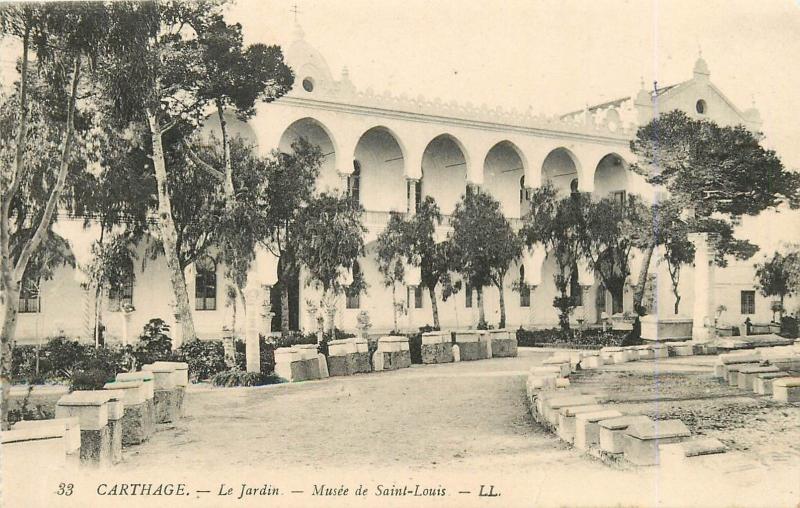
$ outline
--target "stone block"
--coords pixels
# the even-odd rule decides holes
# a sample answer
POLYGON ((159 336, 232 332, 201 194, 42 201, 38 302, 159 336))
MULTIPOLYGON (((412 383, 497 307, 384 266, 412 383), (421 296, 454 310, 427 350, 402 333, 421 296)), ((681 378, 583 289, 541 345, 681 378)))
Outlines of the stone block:
POLYGON ((639 360, 650 360, 655 358, 654 350, 652 345, 641 345, 639 346, 634 346, 639 360))
POLYGON ((599 435, 600 429, 598 423, 599 421, 623 416, 622 413, 616 410, 605 409, 592 412, 585 412, 575 415, 575 425, 574 446, 579 449, 583 450, 587 450, 591 447, 599 445, 599 435))
POLYGON ((53 426, 55 429, 59 430, 63 427, 65 451, 67 455, 79 453, 81 443, 80 440, 80 425, 78 417, 64 417, 44 420, 21 420, 13 425, 12 430, 17 430, 34 429, 53 426))
POLYGON ((691 436, 690 431, 682 421, 675 419, 635 423, 629 426, 625 432, 623 440, 623 452, 626 460, 636 465, 653 465, 658 464, 659 445, 680 442, 691 436))
POLYGON ((692 438, 684 441, 668 444, 661 444, 659 447, 659 465, 663 468, 678 471, 683 471, 687 466, 691 466, 694 458, 704 456, 725 453, 727 448, 717 439, 713 438, 692 438))
POLYGON ((754 381, 758 374, 763 373, 771 373, 780 372, 780 369, 774 366, 753 366, 751 367, 745 367, 740 369, 737 376, 737 382, 739 389, 753 391, 754 387, 754 381))
POLYGON ((629 346, 624 348, 625 358, 626 356, 626 361, 631 362, 639 360, 639 355, 638 351, 635 346, 629 346))
POLYGON ((421 356, 423 364, 429 364, 448 363, 453 362, 453 358, 451 334, 448 332, 435 331, 433 332, 427 332, 422 334, 421 356))
POLYGON ((786 372, 773 372, 771 373, 766 373, 758 374, 753 383, 753 389, 756 394, 761 395, 773 395, 773 389, 772 385, 775 379, 791 376, 786 372))
POLYGON ((158 361, 153 363, 153 366, 157 367, 173 367, 173 382, 175 386, 181 386, 185 387, 188 386, 188 364, 185 362, 176 362, 158 361))
POLYGON ((318 348, 316 344, 302 344, 292 346, 292 349, 296 351, 299 355, 300 359, 303 363, 302 369, 305 374, 305 380, 313 380, 321 378, 321 373, 318 354, 318 348))
POLYGON ((563 407, 558 411, 557 420, 557 435, 564 441, 571 444, 574 442, 576 427, 576 415, 587 413, 596 412, 602 410, 603 406, 596 404, 590 404, 586 405, 572 406, 563 407))
POLYGON ((142 381, 144 388, 144 394, 145 398, 153 399, 155 390, 153 372, 145 371, 140 371, 138 372, 118 373, 116 376, 116 381, 142 381))
POLYGON ((542 422, 548 424, 552 427, 556 426, 558 422, 558 412, 562 407, 589 405, 596 404, 597 400, 595 397, 586 395, 564 395, 566 396, 549 398, 543 401, 541 408, 542 422))
POLYGON ((773 381, 772 385, 773 393, 773 399, 779 402, 790 403, 800 402, 800 377, 783 377, 773 381))
POLYGON ((374 365, 375 370, 395 370, 403 368, 407 368, 411 366, 411 361, 408 338, 404 336, 384 336, 379 339, 376 352, 377 360, 374 365))
POLYGON ((666 345, 659 343, 655 343, 651 345, 653 352, 653 359, 663 359, 669 357, 669 349, 666 345))
POLYGON ((660 317, 654 314, 644 316, 640 319, 641 327, 641 336, 643 340, 657 341, 690 339, 692 336, 692 327, 693 319, 684 317, 670 318, 660 317))
POLYGON ((668 342, 664 344, 666 344, 671 355, 680 357, 687 356, 692 356, 694 353, 693 344, 690 342, 668 342))
POLYGON ((561 376, 564 377, 568 376, 571 372, 571 368, 569 358, 557 357, 551 357, 542 361, 542 367, 549 368, 557 367, 559 370, 561 376))
POLYGON ((743 363, 727 365, 726 370, 727 381, 730 386, 734 387, 738 387, 738 375, 740 370, 744 368, 755 367, 761 366, 759 362, 752 363, 743 363))
POLYGON ((290 382, 304 381, 308 379, 308 373, 305 361, 300 353, 296 350, 290 347, 276 349, 274 354, 275 362, 275 373, 279 376, 290 382))
POLYGON ((623 445, 625 432, 630 425, 651 421, 650 418, 644 415, 629 415, 620 417, 606 419, 598 421, 599 433, 599 446, 602 451, 616 454, 623 453, 623 445))
POLYGON ((126 446, 139 444, 145 441, 149 438, 148 427, 149 423, 148 421, 147 406, 144 402, 140 404, 125 405, 124 414, 122 420, 122 445, 126 446))
MULTIPOLYGON (((58 471, 62 472, 67 463, 66 428, 65 422, 16 427, 11 430, 0 432, 0 447, 2 451, 2 477, 7 480, 12 474, 23 475, 38 475, 48 470, 52 472, 58 471)), ((5 484, 3 489, 9 489, 11 485, 5 484)))
POLYGON ((99 430, 106 427, 108 423, 109 408, 107 403, 113 396, 104 390, 96 391, 76 391, 61 397, 58 402, 56 408, 56 418, 77 417, 82 431, 93 430, 99 430))
POLYGON ((589 356, 591 357, 586 357, 581 360, 580 367, 585 370, 598 368, 603 366, 603 359, 599 356, 589 356))
POLYGON ((465 330, 456 332, 456 344, 459 348, 460 357, 460 361, 473 361, 487 358, 487 340, 484 338, 485 332, 480 330, 465 330))
POLYGON ((168 423, 177 422, 180 416, 180 411, 178 405, 178 399, 179 395, 178 390, 173 388, 172 390, 156 390, 154 399, 155 419, 155 423, 168 423))
POLYGON ((459 362, 461 361, 460 348, 457 344, 453 344, 452 347, 453 361, 455 362, 459 362))
POLYGON ((518 344, 515 331, 507 330, 489 330, 489 335, 491 342, 492 357, 516 357, 518 354, 518 344))
POLYGON ((321 380, 329 377, 329 372, 327 362, 327 358, 322 353, 318 353, 318 357, 320 376, 321 380))
POLYGON ((116 381, 107 383, 103 386, 105 390, 121 391, 123 395, 122 399, 126 406, 131 405, 143 404, 147 397, 147 393, 146 388, 141 380, 133 380, 129 381, 116 381))
POLYGON ((155 363, 142 365, 142 370, 150 371, 153 375, 154 385, 154 392, 160 390, 162 391, 173 390, 177 384, 177 376, 175 367, 172 365, 157 362, 155 363))
POLYGON ((599 354, 602 359, 603 359, 604 363, 609 365, 617 363, 622 363, 625 361, 624 350, 620 347, 610 347, 602 347, 599 354), (617 361, 618 357, 622 361, 620 362, 617 361))

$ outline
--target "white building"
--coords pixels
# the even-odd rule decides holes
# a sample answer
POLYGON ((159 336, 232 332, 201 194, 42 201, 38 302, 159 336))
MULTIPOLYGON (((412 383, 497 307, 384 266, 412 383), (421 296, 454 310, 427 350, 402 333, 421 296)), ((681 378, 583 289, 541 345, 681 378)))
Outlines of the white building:
MULTIPOLYGON (((697 59, 690 80, 651 91, 643 86, 630 96, 555 118, 493 108, 356 90, 345 68, 336 79, 321 54, 306 42, 299 27, 294 42, 286 47, 286 57, 296 74, 295 90, 272 104, 261 105, 255 118, 246 125, 231 116, 228 129, 256 144, 264 155, 276 147, 286 151, 300 135, 320 146, 325 156, 317 189, 356 189, 365 212, 367 254, 359 264, 370 287, 358 299, 341 298, 335 324, 344 330, 355 330, 358 312, 368 311, 375 333, 392 329, 391 291, 381 284, 374 257, 374 241, 393 211, 412 213, 421 196, 433 196, 445 214, 450 214, 468 185, 479 186, 499 200, 506 215, 516 225, 525 211, 526 191, 549 181, 564 192, 576 188, 599 197, 635 193, 652 200, 653 190, 626 166, 633 159, 628 146, 637 128, 659 112, 680 109, 697 118, 709 118, 723 125, 740 124, 759 131, 761 123, 757 109, 740 110, 712 83, 706 61, 697 59)), ((94 298, 80 286, 80 270, 62 267, 52 280, 42 281, 38 290, 23 294, 17 332, 18 342, 39 341, 62 332, 73 337, 92 337, 94 298)), ((107 295, 104 323, 109 337, 135 336, 147 320, 156 316, 172 322, 171 291, 164 261, 134 262, 132 283, 107 295), (127 302, 136 310, 126 313, 119 310, 127 302)), ((556 325, 554 262, 540 249, 531 251, 510 271, 506 282, 507 326, 543 327, 556 325), (530 297, 511 289, 523 272, 530 297)), ((194 321, 200 338, 219 338, 231 320, 224 293, 223 268, 210 256, 186 272, 190 300, 194 294, 194 321)), ((757 323, 771 320, 770 302, 754 290, 753 259, 717 271, 713 299, 727 308, 721 320, 739 326, 748 316, 757 323)), ((611 299, 588 270, 581 270, 579 281, 584 307, 574 315, 595 324, 603 312, 612 314, 611 299)), ((477 301, 463 290, 446 302, 439 301, 440 324, 446 328, 474 327, 477 322, 477 301)), ((407 313, 401 316, 401 328, 414 329, 433 322, 428 292, 419 290, 412 279, 400 296, 407 304, 407 313)), ((314 329, 304 303, 318 298, 317 291, 305 286, 302 273, 291 293, 290 317, 293 327, 314 329)), ((98 235, 77 221, 60 220, 55 229, 73 242, 79 262, 88 260, 88 246, 98 235)), ((258 303, 267 300, 262 288, 274 283, 275 261, 261 254, 251 279, 251 293, 258 303)), ((659 316, 673 315, 670 278, 655 256, 651 268, 657 279, 657 305, 659 316)), ((694 299, 692 267, 683 268, 681 314, 691 315, 694 299)), ((484 289, 487 321, 495 326, 499 319, 498 290, 490 287, 484 289)), ((623 309, 631 309, 632 287, 627 285, 623 309)), ((743 226, 752 230, 759 219, 744 218, 743 226)), ((279 313, 278 294, 273 292, 272 310, 279 313)), ((446 220, 439 233, 444 237, 448 229, 446 220)), ((638 256, 630 273, 638 274, 638 256)))

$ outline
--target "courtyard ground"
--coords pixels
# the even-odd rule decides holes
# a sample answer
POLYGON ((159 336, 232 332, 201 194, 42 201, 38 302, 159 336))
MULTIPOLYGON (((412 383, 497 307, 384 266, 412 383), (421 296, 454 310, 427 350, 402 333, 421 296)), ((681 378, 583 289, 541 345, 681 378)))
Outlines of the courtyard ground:
MULTIPOLYGON (((573 382, 603 395, 623 409, 682 419, 695 432, 717 437, 732 448, 743 467, 672 472, 656 468, 611 467, 570 448, 532 423, 525 400, 525 380, 528 370, 549 355, 545 350, 520 348, 520 357, 444 365, 418 366, 399 371, 255 388, 214 388, 204 385, 193 386, 187 395, 186 417, 173 425, 164 426, 147 444, 126 449, 124 463, 102 477, 102 481, 185 481, 192 494, 184 499, 147 499, 148 506, 421 506, 586 506, 796 506, 800 498, 800 407, 779 405, 724 386, 711 378, 709 357, 671 359, 654 368, 653 362, 640 362, 577 375, 573 382), (427 491, 447 490, 444 497, 375 496, 377 489, 418 485, 427 491), (243 482, 255 486, 270 485, 280 490, 280 497, 238 499, 243 482), (348 487, 347 496, 314 497, 314 487, 348 487), (222 485, 233 487, 233 496, 218 496, 222 485), (367 497, 353 496, 359 484, 369 489, 367 497), (497 497, 480 497, 481 485, 486 494, 492 484, 497 497), (656 393, 660 400, 656 405, 649 401, 656 393)), ((93 504, 111 500, 93 496, 93 504)))

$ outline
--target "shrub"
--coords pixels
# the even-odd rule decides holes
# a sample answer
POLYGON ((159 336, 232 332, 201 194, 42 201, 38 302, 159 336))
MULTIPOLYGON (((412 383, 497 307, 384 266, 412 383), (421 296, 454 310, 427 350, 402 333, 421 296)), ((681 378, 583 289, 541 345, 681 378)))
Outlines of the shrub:
POLYGON ((64 337, 57 337, 49 340, 41 352, 47 362, 46 370, 42 369, 42 365, 40 361, 40 373, 48 378, 63 379, 70 379, 76 367, 85 361, 89 356, 89 350, 94 349, 94 345, 82 344, 76 341, 72 341, 64 337))
POLYGON ((24 345, 22 346, 15 346, 12 350, 12 374, 11 372, 12 383, 18 384, 22 383, 27 384, 40 384, 45 378, 39 373, 47 370, 47 363, 40 355, 39 346, 24 345), (38 367, 37 364, 37 358, 39 358, 38 367))
POLYGON ((206 340, 194 339, 183 344, 176 353, 177 357, 188 364, 189 377, 194 381, 211 379, 217 373, 224 371, 228 368, 225 362, 224 348, 222 342, 218 340, 206 340))
MULTIPOLYGON (((274 352, 276 347, 274 342, 268 340, 261 334, 259 338, 260 345, 259 349, 260 353, 260 371, 263 375, 273 373, 275 365, 274 352)), ((239 369, 246 370, 246 342, 238 339, 235 343, 236 355, 236 364, 239 369)))
POLYGON ((631 342, 640 341, 639 337, 630 332, 609 330, 595 329, 584 330, 579 332, 572 330, 567 334, 560 329, 527 330, 520 328, 516 333, 519 346, 533 347, 538 346, 564 346, 595 347, 618 346, 623 345, 627 341, 631 342))
POLYGON ((211 380, 214 386, 226 387, 243 386, 257 386, 282 383, 286 382, 284 379, 274 374, 267 374, 246 372, 238 369, 233 369, 216 373, 211 380))
POLYGON ((172 342, 169 333, 169 325, 161 319, 157 318, 151 320, 145 325, 137 343, 132 349, 132 354, 136 361, 136 369, 142 365, 152 363, 156 361, 169 361, 173 359, 172 342))
POLYGON ((781 319, 781 327, 780 336, 787 338, 798 338, 798 321, 796 318, 789 316, 783 316, 781 319))
POLYGON ((101 390, 106 383, 115 379, 115 372, 103 369, 93 368, 94 369, 76 370, 72 375, 70 384, 71 390, 101 390))

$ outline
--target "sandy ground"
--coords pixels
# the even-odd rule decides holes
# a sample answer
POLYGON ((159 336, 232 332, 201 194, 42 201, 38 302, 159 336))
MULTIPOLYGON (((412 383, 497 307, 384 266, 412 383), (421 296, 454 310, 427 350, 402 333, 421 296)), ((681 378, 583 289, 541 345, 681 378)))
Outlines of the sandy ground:
MULTIPOLYGON (((775 405, 712 381, 707 360, 664 363, 656 376, 652 365, 641 362, 575 376, 574 384, 598 393, 623 409, 683 419, 694 432, 717 436, 733 448, 728 466, 667 471, 660 468, 610 467, 567 446, 532 423, 525 401, 525 378, 530 367, 539 364, 549 353, 539 350, 520 349, 520 357, 434 366, 414 366, 406 370, 267 387, 220 389, 195 385, 187 395, 187 416, 176 424, 164 426, 148 443, 125 450, 125 462, 114 469, 79 478, 76 495, 49 506, 184 506, 556 506, 797 506, 800 499, 800 408, 775 405), (98 486, 116 481, 187 482, 187 497, 111 498, 97 495, 98 486), (375 496, 380 489, 418 486, 426 493, 446 491, 444 496, 375 496), (280 495, 237 498, 243 485, 278 487, 280 495), (313 496, 314 487, 348 487, 347 496, 313 496), (359 485, 369 489, 366 496, 354 495, 359 485), (480 497, 492 487, 496 497, 480 497), (230 486, 234 491, 231 496, 219 496, 230 486), (657 405, 647 401, 656 395, 661 399, 657 405)), ((38 506, 35 499, 24 505, 38 506)))

